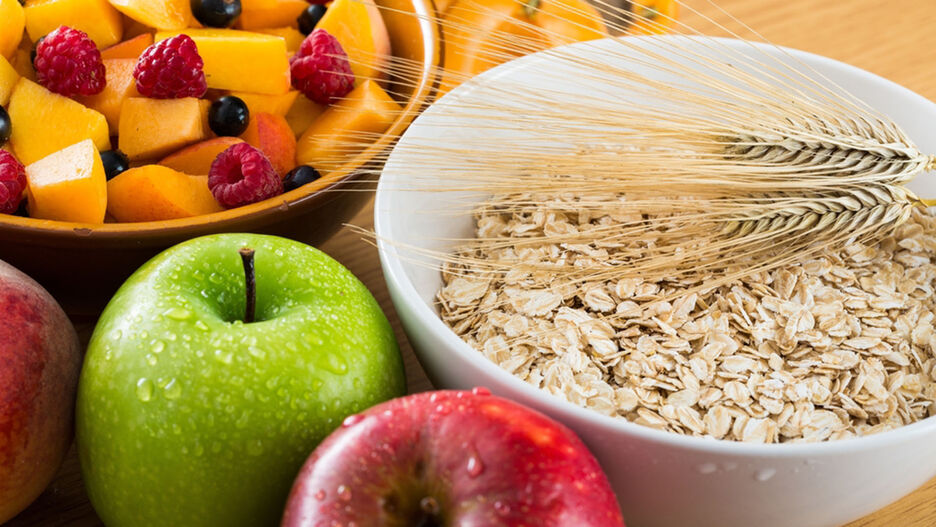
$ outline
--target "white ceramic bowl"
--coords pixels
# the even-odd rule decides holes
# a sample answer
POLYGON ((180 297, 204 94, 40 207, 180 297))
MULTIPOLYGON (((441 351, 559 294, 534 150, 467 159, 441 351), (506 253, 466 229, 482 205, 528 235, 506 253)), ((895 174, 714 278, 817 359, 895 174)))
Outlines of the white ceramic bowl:
MULTIPOLYGON (((433 250, 450 250, 450 239, 470 237, 474 226, 465 214, 420 213, 439 210, 452 196, 438 192, 428 180, 411 177, 420 160, 411 159, 412 149, 398 148, 388 161, 378 187, 375 222, 378 235, 395 243, 379 242, 380 256, 391 296, 409 338, 432 382, 439 388, 465 388, 481 386, 542 411, 575 430, 600 460, 615 490, 629 526, 796 527, 838 526, 863 516, 907 494, 936 475, 936 417, 894 431, 863 438, 816 444, 755 445, 680 436, 613 419, 575 406, 532 387, 493 364, 461 340, 438 317, 433 299, 441 284, 440 274, 420 254, 401 247, 408 245, 433 250)), ((773 56, 835 82, 900 124, 923 151, 936 153, 936 104, 880 77, 833 60, 793 50, 721 40, 730 49, 773 56)), ((536 54, 499 66, 445 96, 468 97, 483 83, 522 79, 532 86, 554 85, 559 75, 550 70, 550 55, 536 54)), ((452 116, 432 106, 416 120, 400 143, 401 147, 438 138, 447 142, 481 132, 452 122, 452 116)), ((599 41, 567 47, 586 56, 610 49, 611 41, 599 41)), ((936 185, 929 174, 910 186, 925 197, 936 197, 936 185)), ((572 74, 559 89, 576 90, 572 74)))

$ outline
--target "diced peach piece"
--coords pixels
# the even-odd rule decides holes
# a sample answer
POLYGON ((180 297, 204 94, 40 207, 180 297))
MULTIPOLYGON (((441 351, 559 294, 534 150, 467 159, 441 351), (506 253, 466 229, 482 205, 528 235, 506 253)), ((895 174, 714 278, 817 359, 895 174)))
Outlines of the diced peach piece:
POLYGON ((193 39, 204 62, 204 70, 209 88, 243 91, 266 94, 283 94, 290 90, 290 75, 285 40, 275 36, 229 29, 189 29, 182 31, 169 31, 157 33, 155 38, 157 42, 184 32, 193 39))
POLYGON ((236 137, 217 137, 188 146, 162 159, 158 164, 190 175, 204 175, 209 174, 211 165, 220 153, 234 145, 245 141, 236 137))
POLYGON ((0 0, 0 55, 10 58, 19 45, 23 34, 25 23, 25 15, 24 10, 18 0, 0 0))
POLYGON ((349 56, 351 68, 356 78, 356 85, 368 79, 382 80, 386 75, 388 63, 391 53, 390 38, 385 24, 378 8, 372 0, 335 0, 315 28, 324 29, 335 37, 349 56))
POLYGON ((129 17, 149 27, 164 30, 172 30, 183 29, 189 26, 194 19, 191 11, 190 0, 108 0, 114 7, 129 17))
POLYGON ((362 151, 374 139, 369 139, 385 132, 391 125, 401 112, 401 108, 376 82, 369 80, 357 87, 343 99, 330 107, 302 134, 297 146, 297 160, 299 164, 311 165, 324 175, 336 169, 353 156, 362 151))
POLYGON ((15 69, 6 58, 0 55, 0 106, 6 106, 9 100, 14 88, 20 77, 19 73, 15 69))
POLYGON ((91 140, 84 140, 54 153, 26 166, 28 208, 30 217, 44 219, 84 223, 103 223, 107 202, 106 177, 98 150, 91 140))
POLYGON ((26 29, 30 39, 34 42, 62 25, 83 31, 93 40, 99 49, 113 45, 121 40, 123 33, 122 15, 106 0, 31 0, 25 5, 26 29))
POLYGON ((22 163, 29 164, 39 160, 52 153, 86 139, 91 139, 98 150, 107 150, 110 146, 109 131, 106 119, 102 114, 66 97, 50 92, 43 87, 22 77, 15 86, 9 102, 9 113, 12 123, 11 143, 16 154, 22 163))
POLYGON ((88 107, 98 111, 104 115, 111 130, 118 130, 121 110, 124 101, 131 97, 139 97, 133 72, 136 64, 136 59, 106 59, 103 61, 106 71, 106 85, 103 91, 93 96, 80 96, 75 99, 88 107))
POLYGON ((296 138, 284 117, 267 113, 251 114, 250 123, 241 138, 265 154, 279 175, 283 176, 296 166, 296 138))
POLYGON ((303 134, 306 129, 328 108, 309 99, 306 96, 302 95, 296 98, 292 106, 285 116, 292 130, 297 137, 303 134))
POLYGON ((210 130, 207 125, 207 115, 211 102, 194 98, 166 99, 161 100, 137 97, 132 97, 125 100, 120 113, 119 130, 119 147, 132 161, 157 159, 190 144, 204 140, 209 136, 210 130))
POLYGON ((296 52, 299 48, 306 37, 294 27, 280 27, 278 28, 261 28, 253 30, 259 33, 267 34, 282 37, 286 42, 287 52, 291 54, 296 52))
POLYGON ((306 0, 274 0, 268 7, 248 4, 242 4, 242 12, 236 23, 239 28, 251 30, 284 26, 298 27, 297 18, 310 5, 306 0))
POLYGON ((255 115, 261 113, 268 113, 285 116, 294 103, 300 92, 294 91, 290 91, 284 94, 277 95, 259 94, 247 92, 233 91, 229 94, 239 98, 247 104, 251 115, 255 115))
POLYGON ((153 44, 153 35, 150 33, 144 33, 109 47, 101 51, 102 59, 138 59, 144 50, 153 44))
POLYGON ((146 165, 125 171, 107 183, 108 203, 107 212, 119 222, 135 222, 158 221, 189 217, 217 212, 223 210, 210 192, 205 175, 190 175, 159 165, 146 165))
POLYGON ((279 0, 241 0, 242 9, 250 10, 265 9, 272 8, 276 6, 279 0))

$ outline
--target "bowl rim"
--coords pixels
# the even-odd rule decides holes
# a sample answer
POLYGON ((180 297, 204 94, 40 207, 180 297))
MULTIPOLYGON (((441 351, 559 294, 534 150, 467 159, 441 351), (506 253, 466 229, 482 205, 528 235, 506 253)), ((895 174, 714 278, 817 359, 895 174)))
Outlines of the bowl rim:
MULTIPOLYGON (((443 349, 471 363, 485 374, 508 389, 536 402, 539 408, 566 424, 573 422, 584 423, 602 432, 665 445, 679 450, 701 452, 712 455, 747 456, 770 459, 809 456, 846 455, 914 441, 923 436, 936 436, 936 415, 901 427, 871 435, 837 440, 808 443, 750 443, 677 434, 640 425, 621 418, 614 418, 574 404, 531 385, 496 365, 474 349, 451 330, 431 307, 424 302, 404 269, 403 259, 392 240, 391 209, 389 205, 395 192, 387 189, 389 178, 381 177, 377 189, 374 208, 374 221, 378 250, 388 286, 418 321, 422 330, 430 332, 433 338, 444 343, 443 349)), ((746 41, 732 38, 680 35, 619 36, 601 40, 628 39, 651 41, 657 39, 689 39, 721 42, 735 50, 751 46, 761 52, 785 54, 807 67, 819 66, 823 69, 839 71, 863 77, 867 82, 898 93, 913 102, 936 107, 936 103, 894 82, 862 69, 821 55, 772 44, 746 41)), ((488 70, 447 93, 443 98, 463 96, 480 84, 494 79, 528 63, 548 60, 549 51, 528 55, 488 70)), ((430 119, 433 113, 431 108, 415 119, 412 128, 419 128, 421 119, 430 119)), ((388 166, 400 162, 393 151, 387 161, 388 166)), ((564 48, 594 45, 596 41, 571 44, 564 48)))
MULTIPOLYGON (((400 113, 387 131, 376 141, 335 170, 317 181, 269 199, 239 207, 192 217, 158 221, 97 224, 40 219, 0 214, 0 232, 23 235, 30 238, 62 239, 89 238, 119 240, 131 235, 137 240, 190 234, 192 230, 202 229, 204 233, 225 231, 226 227, 236 227, 246 221, 264 218, 282 211, 315 203, 326 195, 354 182, 362 174, 359 170, 394 144, 410 124, 431 102, 439 81, 442 56, 442 41, 433 0, 406 0, 407 7, 411 8, 420 30, 418 37, 423 53, 416 86, 400 113)), ((376 0, 378 6, 384 2, 376 0)))

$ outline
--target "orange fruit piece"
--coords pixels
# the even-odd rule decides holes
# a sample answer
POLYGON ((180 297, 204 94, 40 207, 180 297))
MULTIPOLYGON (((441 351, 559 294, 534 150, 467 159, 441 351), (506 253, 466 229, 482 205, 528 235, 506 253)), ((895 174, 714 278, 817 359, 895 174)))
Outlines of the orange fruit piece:
POLYGON ((191 175, 209 175, 211 165, 219 154, 231 146, 245 141, 235 137, 217 137, 188 146, 164 158, 157 164, 191 175))
POLYGON ((103 166, 97 149, 91 140, 85 140, 65 148, 26 166, 27 184, 27 205, 30 217, 44 219, 86 223, 103 223, 107 202, 106 178, 103 166))
POLYGON ((109 47, 101 51, 102 59, 138 59, 144 50, 153 44, 153 35, 149 33, 142 34, 109 47))
POLYGON ((107 212, 119 222, 139 222, 169 220, 213 213, 223 210, 214 198, 207 185, 207 175, 190 175, 159 165, 146 165, 128 170, 107 182, 108 205, 107 212))
POLYGON ((138 97, 132 97, 125 100, 121 109, 119 125, 119 147, 132 161, 156 159, 190 144, 209 138, 210 132, 207 122, 207 115, 211 102, 195 98, 165 99, 160 100, 138 97))

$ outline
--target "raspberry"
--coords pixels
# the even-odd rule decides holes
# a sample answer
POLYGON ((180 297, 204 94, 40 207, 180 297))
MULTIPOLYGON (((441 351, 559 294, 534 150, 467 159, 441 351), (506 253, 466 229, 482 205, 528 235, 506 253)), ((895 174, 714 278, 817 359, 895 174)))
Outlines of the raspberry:
POLYGON ((24 166, 11 154, 4 150, 0 150, 0 213, 5 214, 14 214, 20 206, 27 183, 24 166))
POLYGON ((283 193, 282 181, 265 155, 257 149, 247 143, 240 143, 230 147, 219 154, 212 164, 209 173, 208 186, 214 196, 221 205, 227 208, 232 208, 264 200, 283 193))
POLYGON ((303 42, 299 50, 290 61, 292 81, 292 85, 316 103, 327 105, 348 94, 354 87, 354 78, 347 55, 336 38, 323 29, 315 29, 303 42))
POLYGON ((203 70, 203 61, 198 52, 196 43, 187 35, 181 34, 156 43, 144 50, 134 69, 137 90, 144 96, 157 99, 165 99, 203 96, 207 89, 206 79, 203 70))
POLYGON ((69 97, 77 95, 93 95, 101 92, 106 84, 106 73, 100 53, 93 41, 84 32, 65 26, 60 26, 44 37, 37 45, 34 65, 38 82, 51 91, 69 97))

